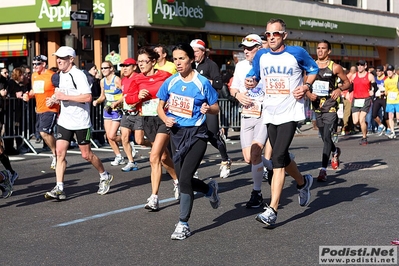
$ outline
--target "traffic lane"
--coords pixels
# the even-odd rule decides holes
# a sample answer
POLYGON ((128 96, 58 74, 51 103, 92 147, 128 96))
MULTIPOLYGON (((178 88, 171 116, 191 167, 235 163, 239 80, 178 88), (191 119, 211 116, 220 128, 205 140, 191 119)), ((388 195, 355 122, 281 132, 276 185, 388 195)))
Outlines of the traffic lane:
MULTIPOLYGON (((50 188, 55 184, 51 176, 41 177, 37 175, 31 178, 22 176, 18 183, 27 178, 26 184, 16 184, 16 192, 11 198, 2 201, 2 207, 7 213, 5 222, 10 226, 4 232, 4 239, 14 239, 5 243, 6 251, 29 250, 24 258, 43 263, 42 258, 52 261, 55 257, 66 264, 79 262, 83 264, 102 262, 114 265, 128 263, 143 265, 180 265, 239 264, 246 265, 250 263, 267 261, 276 265, 286 262, 292 265, 293 261, 310 265, 317 262, 318 246, 332 244, 376 244, 381 245, 387 243, 397 231, 397 214, 392 212, 393 203, 392 196, 398 190, 390 172, 398 170, 391 157, 383 160, 394 167, 379 170, 340 170, 326 183, 316 183, 312 189, 312 201, 308 208, 299 208, 297 201, 297 192, 292 179, 287 178, 279 212, 277 228, 271 230, 265 228, 253 219, 260 210, 250 210, 243 208, 252 188, 249 167, 244 164, 233 164, 233 177, 223 180, 217 179, 220 184, 222 204, 218 210, 212 210, 206 198, 197 196, 190 224, 193 235, 184 241, 170 241, 178 215, 178 204, 172 201, 161 204, 162 211, 153 213, 140 208, 105 216, 101 214, 144 204, 150 192, 149 166, 136 172, 118 173, 109 194, 102 196, 96 195, 98 174, 78 157, 69 160, 72 167, 66 181, 71 183, 66 188, 71 198, 65 202, 47 201, 40 199, 46 190, 41 187, 46 184, 50 188), (56 226, 63 223, 97 215, 98 218, 66 226, 56 226), (39 254, 38 260, 32 259, 31 254, 39 254), (379 222, 383 226, 370 232, 370 228, 376 228, 379 222), (375 179, 377 171, 380 177, 375 179), (213 260, 204 260, 204 256, 213 260), (32 189, 24 188, 27 184, 32 189)), ((318 173, 317 166, 322 147, 313 139, 299 141, 295 139, 292 146, 300 168, 307 166, 314 176, 318 173)), ((215 176, 219 167, 212 162, 220 162, 213 148, 209 148, 204 163, 200 169, 200 176, 215 176)), ((367 161, 371 153, 357 154, 358 144, 348 142, 344 162, 349 162, 352 156, 357 161, 367 161)), ((164 175, 159 198, 167 199, 172 197, 170 178, 164 175)), ((267 201, 270 194, 268 185, 263 183, 263 194, 267 201)), ((32 165, 39 166, 48 161, 39 159, 32 165)), ((394 148, 390 144, 385 150, 385 154, 394 148)), ((235 152, 232 156, 239 159, 239 154, 235 152)), ((235 145, 228 150, 239 150, 235 145)), ((15 256, 5 261, 15 261, 15 256)), ((109 156, 101 153, 101 159, 109 156)))

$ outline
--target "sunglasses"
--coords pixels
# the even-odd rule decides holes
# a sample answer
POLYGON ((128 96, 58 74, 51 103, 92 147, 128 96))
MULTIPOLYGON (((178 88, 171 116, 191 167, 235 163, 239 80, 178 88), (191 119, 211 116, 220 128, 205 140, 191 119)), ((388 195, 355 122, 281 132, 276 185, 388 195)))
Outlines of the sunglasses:
POLYGON ((134 66, 132 65, 134 64, 122 64, 119 66, 124 67, 134 66))
POLYGON ((138 60, 137 63, 140 64, 142 63, 147 64, 152 61, 150 60, 138 60))
POLYGON ((101 67, 101 70, 110 69, 110 67, 101 67))
POLYGON ((276 37, 280 37, 284 35, 285 31, 277 31, 273 32, 265 32, 265 36, 268 38, 272 37, 270 36, 276 37))
POLYGON ((33 62, 32 65, 34 66, 38 66, 42 64, 42 62, 33 62))
POLYGON ((365 64, 355 64, 358 66, 365 66, 365 64))
POLYGON ((246 50, 250 51, 254 50, 257 46, 255 45, 251 47, 243 46, 243 49, 246 50))

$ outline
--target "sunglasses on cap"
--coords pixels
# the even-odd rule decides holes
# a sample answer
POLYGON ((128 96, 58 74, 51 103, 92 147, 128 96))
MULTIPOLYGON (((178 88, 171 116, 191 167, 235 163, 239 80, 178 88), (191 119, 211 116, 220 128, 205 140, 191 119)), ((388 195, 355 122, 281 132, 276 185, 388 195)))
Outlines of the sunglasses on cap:
POLYGON ((266 30, 265 35, 267 38, 270 38, 271 36, 276 37, 280 37, 284 35, 285 31, 282 31, 268 32, 266 30))
POLYGON ((253 38, 247 37, 242 38, 242 42, 241 40, 242 43, 246 41, 251 42, 259 43, 258 40, 257 40, 253 38))

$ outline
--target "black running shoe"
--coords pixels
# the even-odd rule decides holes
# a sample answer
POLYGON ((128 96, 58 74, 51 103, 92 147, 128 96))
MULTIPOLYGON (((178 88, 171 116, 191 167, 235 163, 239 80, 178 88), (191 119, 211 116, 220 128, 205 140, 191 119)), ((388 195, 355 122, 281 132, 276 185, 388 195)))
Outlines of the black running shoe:
POLYGON ((257 191, 253 190, 251 194, 251 196, 250 200, 246 203, 246 208, 256 208, 263 207, 263 199, 262 195, 260 191, 257 191))

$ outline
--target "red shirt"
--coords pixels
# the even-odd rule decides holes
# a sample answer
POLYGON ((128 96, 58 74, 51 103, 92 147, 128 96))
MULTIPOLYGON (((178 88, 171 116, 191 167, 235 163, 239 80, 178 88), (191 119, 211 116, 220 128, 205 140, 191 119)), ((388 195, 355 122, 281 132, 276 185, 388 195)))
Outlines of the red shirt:
POLYGON ((132 81, 128 90, 124 90, 125 99, 126 103, 131 105, 136 104, 136 109, 141 111, 142 102, 152 99, 157 98, 156 95, 163 82, 172 75, 168 72, 159 70, 153 75, 147 76, 141 73, 135 76, 132 81), (139 90, 145 89, 149 91, 149 96, 143 99, 138 99, 139 90))
POLYGON ((369 73, 367 73, 364 77, 360 78, 358 75, 358 73, 356 73, 355 77, 353 80, 353 87, 354 85, 353 93, 353 97, 356 99, 360 99, 369 98, 370 96, 369 91, 371 87, 371 84, 368 78, 369 73))

